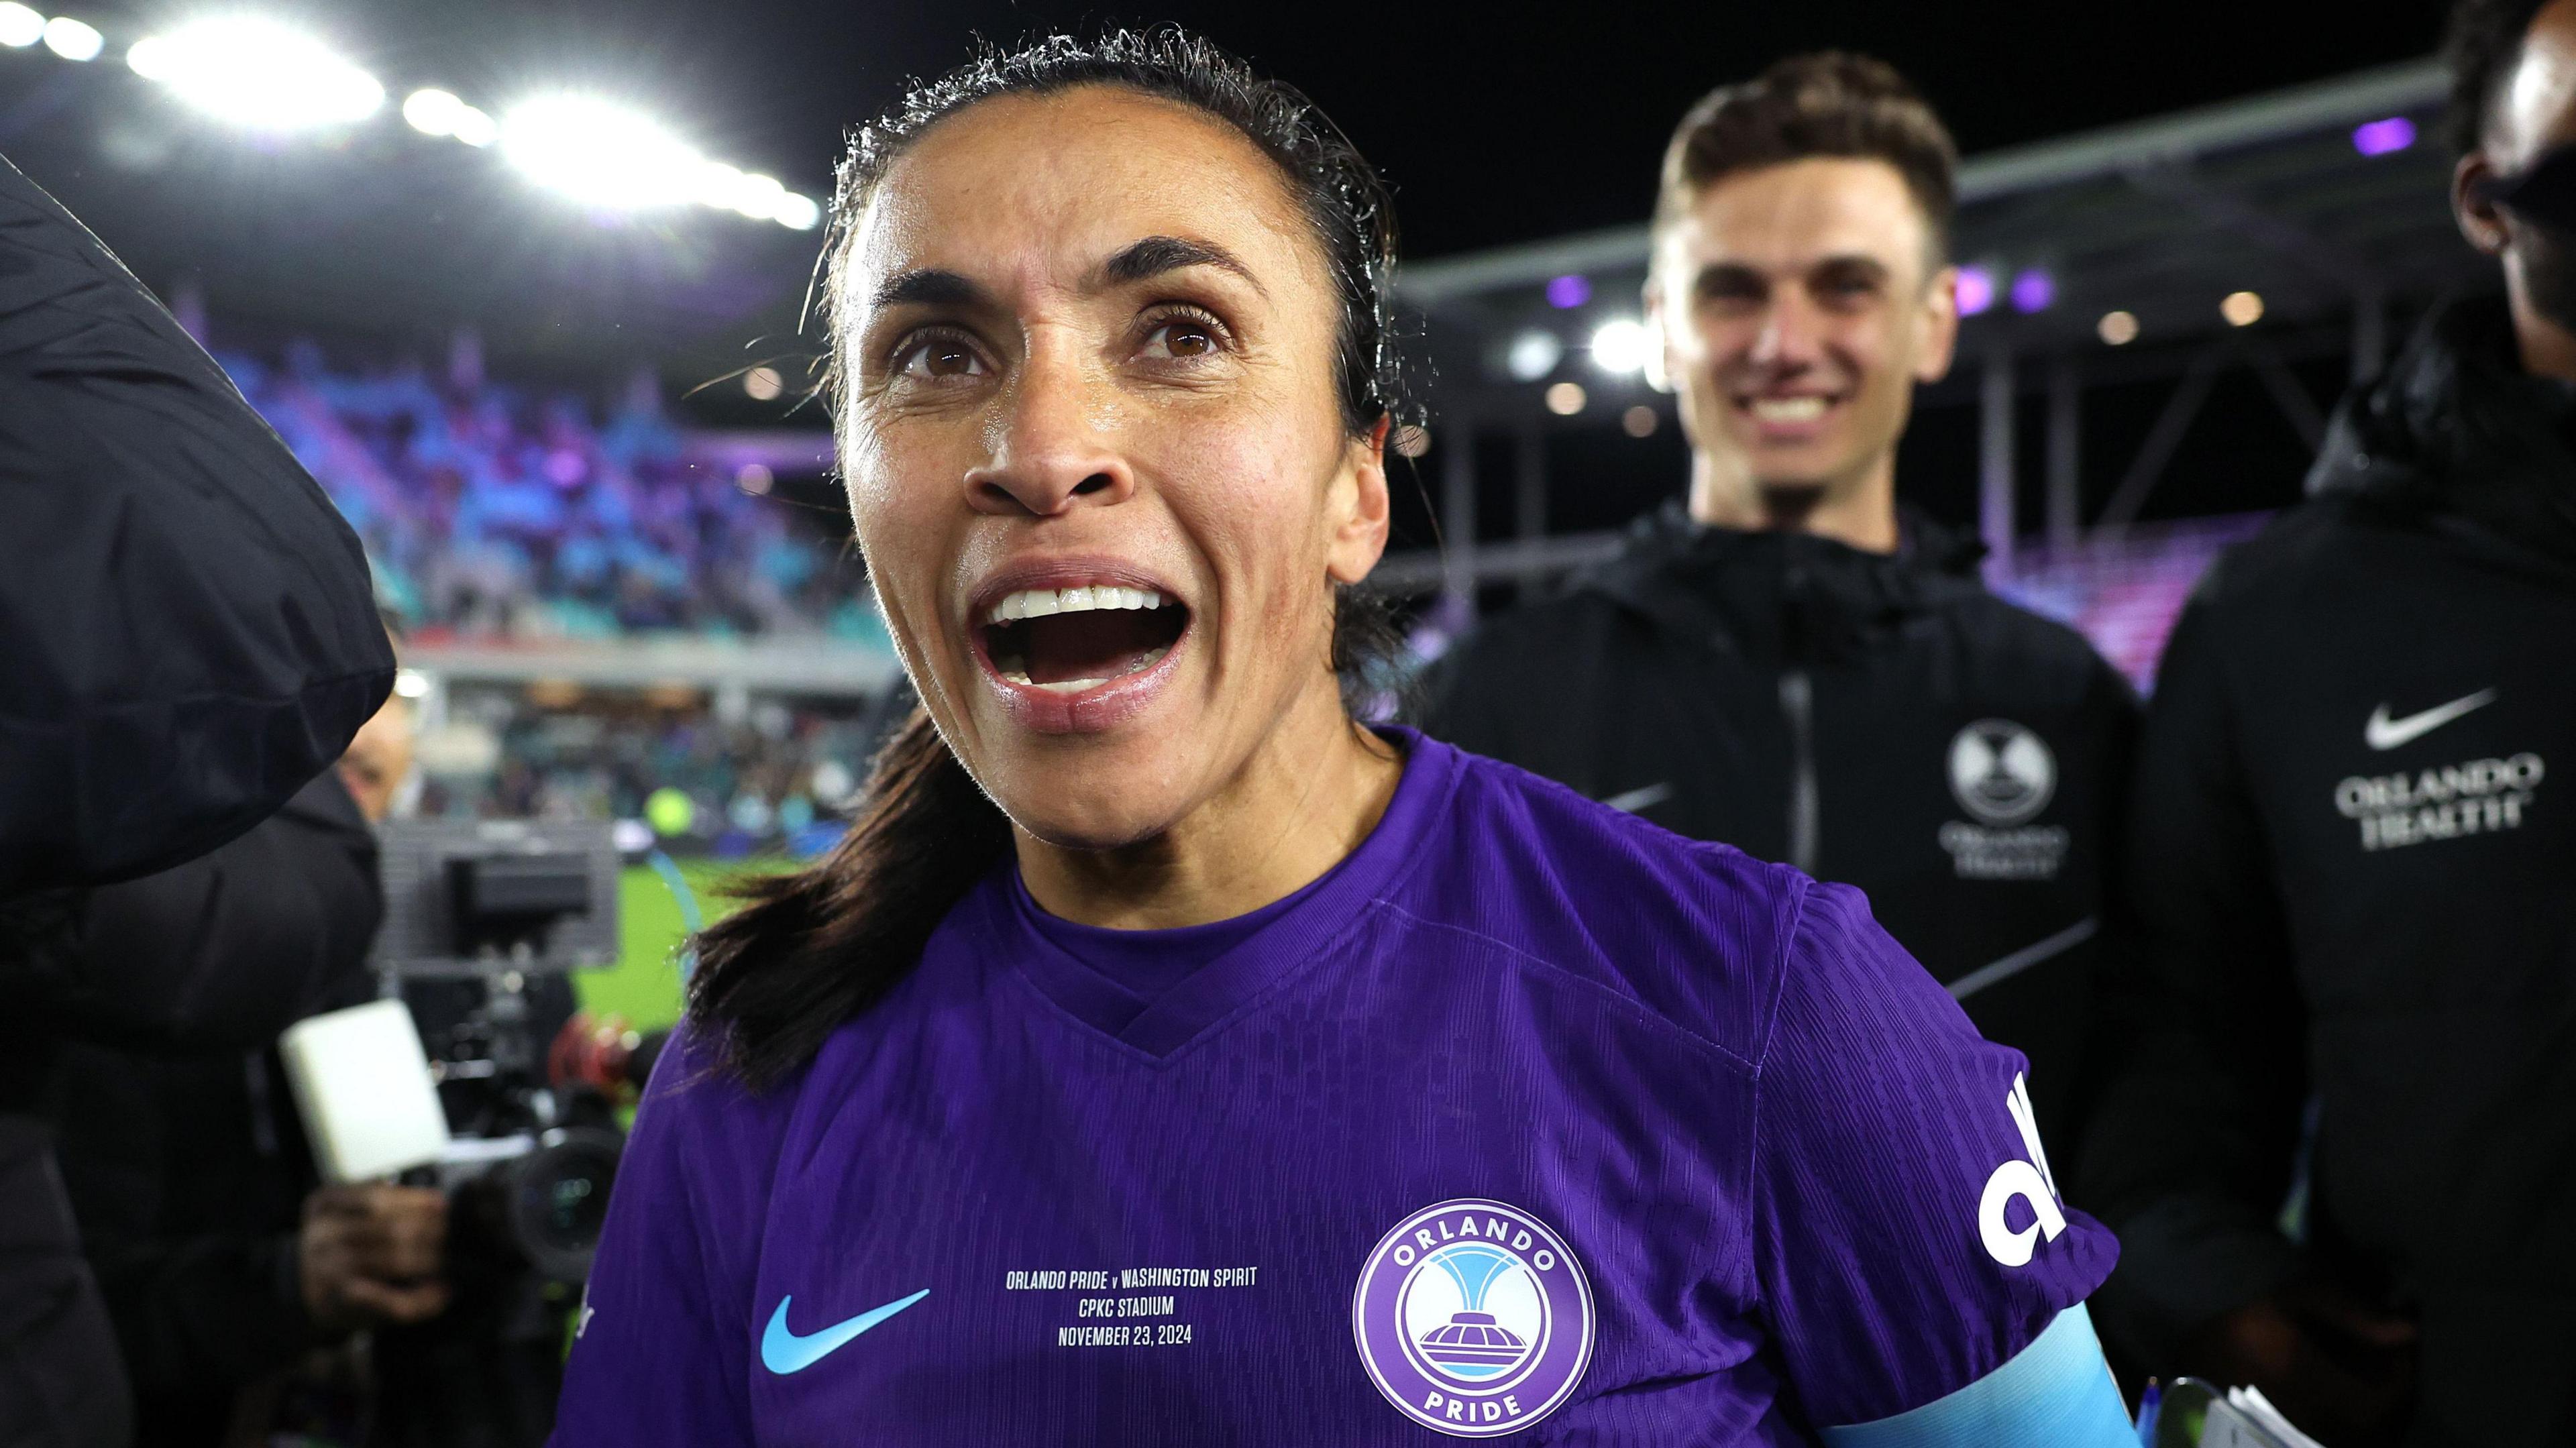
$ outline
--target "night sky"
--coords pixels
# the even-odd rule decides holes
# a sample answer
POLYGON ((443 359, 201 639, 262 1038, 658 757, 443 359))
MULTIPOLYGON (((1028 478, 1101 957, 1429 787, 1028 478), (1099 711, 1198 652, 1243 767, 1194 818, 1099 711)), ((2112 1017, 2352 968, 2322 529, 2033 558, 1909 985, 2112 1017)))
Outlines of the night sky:
POLYGON ((1198 29, 1317 97, 1397 185, 1410 254, 1426 257, 1637 219, 1648 202, 1654 159, 1674 120, 1699 93, 1795 51, 1837 45, 1876 53, 1911 74, 1947 116, 1967 154, 2424 55, 2438 44, 2441 7, 2426 0, 2167 0, 2160 4, 1891 0, 1806 0, 1769 4, 1198 4, 1118 8, 1073 3, 801 4, 650 0, 354 0, 312 12, 377 51, 395 88, 449 74, 496 92, 533 77, 592 76, 690 127, 709 146, 819 189, 842 131, 888 102, 904 78, 955 64, 976 34, 1005 40, 1043 29, 1172 20, 1198 29))
MULTIPOLYGON (((307 24, 380 77, 393 97, 436 84, 494 111, 547 88, 593 89, 657 116, 704 152, 822 196, 848 129, 893 101, 907 77, 936 73, 965 58, 974 39, 1167 20, 1190 25, 1314 94, 1394 182, 1408 257, 1422 259, 1634 221, 1646 214, 1659 150, 1676 119, 1699 94, 1793 52, 1836 44, 1871 51, 1909 71, 1948 116, 1967 155, 2422 56, 2436 45, 2441 10, 2431 3, 2173 0, 2161 5, 1820 0, 1662 8, 1590 4, 1552 18, 1544 11, 1401 4, 1176 4, 1126 12, 1055 0, 894 5, 628 0, 260 0, 259 11, 307 24)), ((64 199, 166 295, 195 291, 228 326, 344 337, 360 349, 418 349, 469 323, 509 365, 597 371, 650 363, 678 381, 718 374, 765 348, 790 346, 817 238, 698 209, 591 217, 525 184, 493 155, 414 135, 389 113, 344 131, 258 144, 187 111, 114 60, 132 39, 215 5, 213 0, 49 0, 109 31, 111 58, 80 67, 35 50, 0 53, 0 149, 64 199)))
MULTIPOLYGON (((1872 52, 1906 70, 1948 118, 1967 156, 2425 56, 2438 44, 2443 6, 2430 0, 2170 0, 2160 5, 1820 0, 1765 5, 1516 7, 1168 3, 1148 11, 1044 0, 913 5, 687 0, 256 0, 261 12, 308 23, 401 95, 436 84, 495 111, 542 88, 593 89, 658 116, 705 153, 824 195, 846 131, 894 100, 907 77, 937 73, 965 58, 974 39, 1167 20, 1191 26, 1316 96, 1395 184, 1408 257, 1423 259, 1642 220, 1669 128, 1696 97, 1790 53, 1835 45, 1872 52)), ((712 425, 819 426, 817 410, 751 401, 728 379, 756 359, 801 371, 813 348, 795 329, 818 237, 701 209, 591 217, 527 185, 493 155, 414 135, 389 113, 341 134, 256 145, 188 113, 112 60, 82 67, 27 50, 0 53, 0 150, 61 196, 163 294, 202 296, 219 338, 258 351, 309 336, 351 361, 440 356, 458 327, 475 327, 503 376, 612 395, 638 367, 655 369, 685 414, 712 425)), ((2225 383, 2174 471, 2156 506, 2219 511, 2288 501, 2306 456, 2248 374, 2225 383)), ((1610 512, 1624 515, 1668 495, 1683 466, 1673 429, 1636 444, 1607 424, 1560 440, 1610 512)), ((1973 515, 1974 411, 1926 402, 1904 454, 1909 493, 1954 519, 1973 515)), ((2086 473, 2115 477, 2163 401, 2156 384, 2104 395, 2085 426, 2086 473)), ((220 3, 216 0, 46 0, 101 24, 116 45, 220 3)), ((2307 379, 2321 406, 2342 384, 2331 357, 2307 379)))

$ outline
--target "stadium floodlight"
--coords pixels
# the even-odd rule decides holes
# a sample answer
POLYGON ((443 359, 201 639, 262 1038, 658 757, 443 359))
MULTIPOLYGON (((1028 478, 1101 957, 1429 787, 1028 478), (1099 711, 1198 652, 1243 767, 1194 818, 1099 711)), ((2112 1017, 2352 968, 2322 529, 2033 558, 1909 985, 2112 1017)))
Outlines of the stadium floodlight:
POLYGON ((402 114, 406 122, 421 133, 436 137, 454 136, 457 116, 467 107, 462 100, 450 92, 434 88, 426 88, 412 93, 403 103, 402 114))
POLYGON ((1594 365, 1603 371, 1617 376, 1637 373, 1645 364, 1649 336, 1642 323, 1634 318, 1618 318, 1604 323, 1592 333, 1591 350, 1594 365))
POLYGON ((696 200, 709 207, 728 210, 738 210, 747 178, 740 169, 721 162, 708 161, 700 168, 693 194, 696 200))
POLYGON ((0 45, 21 49, 34 45, 44 37, 46 26, 45 17, 39 12, 14 0, 0 0, 0 45))
POLYGON ((96 28, 82 21, 68 17, 58 16, 45 22, 42 34, 43 43, 57 55, 68 60, 83 62, 94 60, 104 49, 104 37, 96 28))
POLYGON ((1997 290, 1993 273, 1984 266, 1961 266, 1956 272, 1955 295, 1957 311, 1962 317, 1973 317, 1987 312, 1994 305, 1997 290))
POLYGON ((443 89, 425 88, 407 96, 402 108, 403 118, 415 129, 429 136, 450 138, 477 148, 490 146, 498 137, 498 126, 488 114, 443 89))
POLYGON ((748 173, 722 162, 701 162, 692 192, 694 199, 711 208, 733 211, 748 218, 774 221, 795 230, 811 230, 820 225, 824 211, 814 199, 789 191, 778 179, 761 173, 748 173))
POLYGON ((770 218, 791 229, 801 231, 815 230, 821 223, 824 216, 823 206, 814 199, 795 192, 787 192, 778 198, 770 218))
POLYGON ((128 63, 137 73, 167 85, 184 102, 219 119, 253 131, 287 132, 354 123, 375 114, 385 102, 385 89, 375 77, 331 50, 317 37, 270 20, 251 16, 224 16, 194 22, 166 34, 147 37, 129 50, 128 63))
POLYGON ((1504 358, 1506 370, 1513 379, 1522 382, 1535 382, 1553 372, 1562 358, 1563 344, 1553 332, 1543 329, 1529 329, 1512 338, 1504 358))
POLYGON ((488 113, 471 105, 462 105, 454 116, 451 134, 455 140, 477 149, 491 147, 499 138, 499 125, 488 113))
POLYGON ((2410 118, 2401 115, 2365 122, 2352 131, 2351 138, 2356 151, 2362 156, 2373 157, 2405 151, 2413 146, 2417 138, 2417 128, 2410 118))
POLYGON ((696 152, 656 122, 636 111, 595 96, 568 93, 534 97, 511 108, 500 120, 499 137, 504 155, 531 180, 580 202, 605 209, 628 210, 677 204, 700 197, 706 162, 696 152))

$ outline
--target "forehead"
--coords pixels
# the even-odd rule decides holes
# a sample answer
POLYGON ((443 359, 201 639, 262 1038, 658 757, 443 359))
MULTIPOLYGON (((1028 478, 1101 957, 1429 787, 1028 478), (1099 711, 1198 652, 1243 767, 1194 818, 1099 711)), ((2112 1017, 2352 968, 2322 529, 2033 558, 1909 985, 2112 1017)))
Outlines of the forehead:
POLYGON ((852 242, 853 297, 869 293, 863 279, 934 266, 1001 286, 1068 285, 1140 237, 1175 234, 1215 241, 1240 258, 1276 293, 1279 280, 1302 271, 1323 277, 1319 248, 1276 163, 1233 127, 1186 106, 1109 87, 1088 87, 1042 96, 1005 96, 977 103, 935 125, 894 161, 871 196, 852 242))
POLYGON ((1919 265, 1928 238, 1925 218, 1895 166, 1870 158, 1813 157, 1730 174, 1702 189, 1689 209, 1667 224, 1657 242, 1662 261, 1693 270, 1724 261, 1771 272, 1795 272, 1829 256, 1870 256, 1903 273, 1919 265))
POLYGON ((2499 135, 2510 152, 2507 165, 2518 165, 2550 146, 2576 138, 2576 0, 2552 0, 2535 15, 2495 113, 2499 135))

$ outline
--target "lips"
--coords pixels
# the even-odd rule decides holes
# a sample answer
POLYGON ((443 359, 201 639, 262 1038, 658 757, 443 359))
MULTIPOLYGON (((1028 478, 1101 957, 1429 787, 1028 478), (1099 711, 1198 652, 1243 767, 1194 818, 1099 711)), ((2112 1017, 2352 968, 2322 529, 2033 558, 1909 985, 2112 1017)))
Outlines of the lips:
POLYGON ((1005 571, 978 590, 972 612, 975 651, 987 682, 1022 723, 1047 733, 1086 732, 1107 728, 1141 708, 1165 678, 1191 631, 1192 611, 1166 585, 1127 566, 1059 563, 1005 571))

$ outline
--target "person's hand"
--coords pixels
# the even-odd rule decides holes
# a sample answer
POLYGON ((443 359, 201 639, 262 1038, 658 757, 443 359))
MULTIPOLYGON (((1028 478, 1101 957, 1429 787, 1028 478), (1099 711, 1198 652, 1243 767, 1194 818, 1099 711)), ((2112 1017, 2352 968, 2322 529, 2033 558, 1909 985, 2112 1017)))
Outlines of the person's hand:
POLYGON ((321 1188, 307 1198, 298 1244, 302 1300, 313 1323, 328 1333, 344 1333, 375 1325, 419 1322, 435 1316, 447 1307, 447 1287, 439 1278, 446 1228, 446 1203, 443 1194, 430 1189, 371 1184, 321 1188))
POLYGON ((2410 1320, 2375 1307, 2340 1285, 2305 1279, 2216 1319, 2196 1335, 2190 1368, 2223 1386, 2257 1386, 2299 1429, 2337 1448, 2382 1448, 2402 1441, 2413 1399, 2416 1328, 2410 1320))

